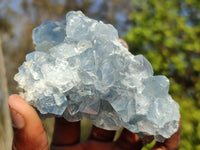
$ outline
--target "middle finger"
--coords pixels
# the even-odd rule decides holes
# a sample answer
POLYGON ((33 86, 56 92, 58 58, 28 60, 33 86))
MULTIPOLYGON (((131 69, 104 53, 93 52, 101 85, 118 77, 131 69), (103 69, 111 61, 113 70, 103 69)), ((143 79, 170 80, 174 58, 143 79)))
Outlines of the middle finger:
POLYGON ((98 141, 107 142, 112 142, 115 135, 115 131, 111 130, 105 130, 97 127, 93 125, 90 137, 89 138, 89 139, 98 141))

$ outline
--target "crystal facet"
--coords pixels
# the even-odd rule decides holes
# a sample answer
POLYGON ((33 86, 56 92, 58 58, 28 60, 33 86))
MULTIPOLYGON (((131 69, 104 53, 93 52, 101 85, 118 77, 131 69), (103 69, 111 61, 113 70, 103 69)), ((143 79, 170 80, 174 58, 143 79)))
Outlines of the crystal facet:
POLYGON ((88 18, 80 11, 71 11, 66 16, 66 23, 46 21, 33 30, 33 42, 36 46, 36 51, 28 54, 25 61, 14 78, 18 83, 23 92, 21 92, 21 96, 38 110, 42 117, 57 116, 62 116, 69 121, 74 121, 81 120, 84 116, 90 118, 93 122, 93 124, 101 128, 109 130, 116 130, 123 126, 129 130, 141 136, 149 135, 153 135, 157 141, 162 141, 170 136, 177 131, 180 117, 179 110, 179 106, 171 97, 168 93, 169 87, 169 80, 164 76, 153 76, 153 70, 151 64, 141 55, 135 56, 131 54, 123 43, 119 39, 116 29, 111 25, 88 18))

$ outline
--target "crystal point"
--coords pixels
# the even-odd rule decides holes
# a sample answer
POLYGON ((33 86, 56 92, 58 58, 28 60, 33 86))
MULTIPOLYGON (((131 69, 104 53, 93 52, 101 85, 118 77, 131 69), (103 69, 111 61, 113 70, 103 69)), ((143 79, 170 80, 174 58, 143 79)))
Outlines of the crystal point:
POLYGON ((145 57, 141 55, 133 56, 118 38, 117 30, 111 25, 88 18, 80 11, 72 11, 66 14, 66 23, 46 21, 32 31, 33 42, 36 46, 36 50, 26 56, 26 60, 18 70, 20 71, 13 77, 18 83, 19 87, 24 90, 20 95, 38 110, 41 117, 62 116, 69 121, 76 121, 81 120, 84 116, 90 118, 95 126, 109 130, 116 130, 123 126, 129 130, 141 136, 149 135, 153 135, 157 141, 162 141, 170 136, 177 131, 180 117, 179 110, 179 106, 171 97, 168 93, 169 87, 169 80, 163 76, 153 76, 153 70, 151 65, 145 57))

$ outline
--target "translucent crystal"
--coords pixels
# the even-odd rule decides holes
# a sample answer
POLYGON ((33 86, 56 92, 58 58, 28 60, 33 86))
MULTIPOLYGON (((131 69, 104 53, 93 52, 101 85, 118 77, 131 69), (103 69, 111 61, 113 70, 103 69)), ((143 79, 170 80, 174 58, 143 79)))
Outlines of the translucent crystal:
POLYGON ((163 76, 153 76, 153 70, 151 64, 141 55, 135 56, 131 54, 123 43, 119 40, 117 31, 113 26, 108 24, 88 18, 81 12, 71 11, 66 16, 66 23, 46 21, 33 30, 33 42, 36 46, 36 51, 26 55, 26 60, 19 69, 19 73, 15 74, 15 78, 23 92, 21 92, 21 96, 38 110, 42 118, 54 116, 62 116, 69 121, 76 121, 81 120, 84 116, 90 118, 95 126, 109 130, 116 130, 123 126, 129 130, 141 136, 149 135, 153 135, 157 141, 162 141, 170 136, 177 131, 180 116, 179 111, 179 106, 171 97, 168 93, 169 87, 169 82, 167 78, 163 76))

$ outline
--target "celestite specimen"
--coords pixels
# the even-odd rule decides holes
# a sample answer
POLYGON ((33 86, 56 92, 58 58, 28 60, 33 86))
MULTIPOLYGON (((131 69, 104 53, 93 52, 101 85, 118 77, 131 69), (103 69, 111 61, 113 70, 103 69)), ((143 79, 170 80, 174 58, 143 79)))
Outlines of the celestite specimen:
POLYGON ((38 110, 42 116, 62 116, 69 121, 74 121, 81 120, 84 116, 90 118, 95 126, 105 129, 112 130, 116 130, 123 126, 132 132, 136 133, 140 136, 153 135, 157 141, 162 141, 170 136, 177 131, 180 116, 179 111, 179 106, 171 97, 168 93, 169 87, 169 80, 164 76, 153 76, 153 70, 151 64, 141 55, 134 56, 130 53, 125 45, 119 40, 118 33, 112 25, 108 24, 88 18, 80 11, 72 11, 67 14, 65 23, 47 21, 43 23, 38 27, 33 30, 33 42, 36 46, 36 51, 28 54, 25 61, 14 78, 18 83, 23 92, 21 92, 21 96, 38 110))

